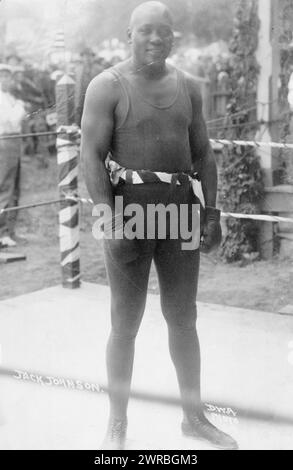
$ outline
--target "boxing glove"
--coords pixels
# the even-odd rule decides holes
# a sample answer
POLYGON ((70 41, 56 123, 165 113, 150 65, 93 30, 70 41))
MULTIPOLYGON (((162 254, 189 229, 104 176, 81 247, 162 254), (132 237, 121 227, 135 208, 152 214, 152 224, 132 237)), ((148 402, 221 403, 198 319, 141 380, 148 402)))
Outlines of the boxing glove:
POLYGON ((206 206, 204 210, 201 225, 201 241, 200 248, 202 253, 209 253, 219 247, 221 243, 222 237, 222 232, 220 222, 220 217, 221 213, 220 210, 210 206, 206 206))

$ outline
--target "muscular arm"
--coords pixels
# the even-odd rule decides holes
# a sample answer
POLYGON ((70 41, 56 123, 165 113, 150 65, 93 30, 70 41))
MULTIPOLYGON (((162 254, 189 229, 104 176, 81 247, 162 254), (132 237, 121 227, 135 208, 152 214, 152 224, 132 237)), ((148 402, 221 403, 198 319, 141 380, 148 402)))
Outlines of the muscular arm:
POLYGON ((112 136, 114 120, 114 110, 116 105, 113 81, 109 75, 105 74, 101 74, 92 80, 87 90, 85 99, 84 108, 81 125, 82 134, 81 141, 81 155, 84 165, 85 177, 87 188, 94 204, 103 203, 107 204, 113 209, 113 200, 112 189, 108 174, 104 163, 110 148, 112 136))
POLYGON ((193 113, 193 117, 189 132, 190 136, 190 142, 192 157, 193 168, 200 173, 203 192, 205 199, 206 205, 214 207, 216 206, 217 189, 217 171, 216 164, 213 152, 209 142, 206 126, 202 112, 202 100, 200 92, 196 83, 195 82, 193 77, 189 76, 187 78, 187 82, 192 104, 193 113))

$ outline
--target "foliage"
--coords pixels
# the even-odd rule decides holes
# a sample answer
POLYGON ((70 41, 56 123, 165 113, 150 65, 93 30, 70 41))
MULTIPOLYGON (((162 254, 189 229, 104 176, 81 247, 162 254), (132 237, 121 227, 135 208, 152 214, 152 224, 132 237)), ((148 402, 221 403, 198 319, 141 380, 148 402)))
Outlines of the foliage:
MULTIPOLYGON (((279 12, 280 30, 279 42, 280 46, 280 77, 279 100, 280 115, 282 119, 279 127, 280 139, 285 142, 291 131, 290 127, 292 118, 292 113, 290 112, 288 100, 288 84, 292 72, 293 60, 293 49, 291 45, 293 40, 292 23, 293 25, 293 0, 282 0, 282 7, 279 12)), ((280 149, 278 153, 279 173, 279 180, 277 184, 283 183, 286 184, 293 184, 293 169, 291 153, 289 150, 280 149)))
MULTIPOLYGON (((232 31, 233 6, 234 0, 162 0, 170 9, 173 15, 175 28, 185 36, 192 34, 201 42, 207 44, 220 39, 228 39, 232 31)), ((100 0, 89 5, 86 12, 87 24, 92 34, 90 38, 100 42, 103 39, 115 36, 121 40, 125 39, 125 34, 131 12, 136 6, 143 2, 143 0, 129 0, 122 4, 122 0, 100 0)))
POLYGON ((221 39, 227 41, 231 36, 233 28, 233 12, 235 2, 231 0, 210 0, 209 2, 205 1, 197 2, 197 9, 194 13, 192 23, 192 31, 196 38, 201 42, 207 44, 217 41, 221 39))
MULTIPOLYGON (((232 56, 230 67, 230 73, 231 95, 228 107, 229 118, 225 137, 229 139, 249 140, 254 139, 257 126, 255 106, 256 100, 256 91, 259 68, 255 56, 258 38, 259 20, 257 16, 257 5, 256 0, 238 0, 238 4, 230 48, 232 56)), ((220 189, 220 201, 224 211, 243 213, 258 213, 260 200, 263 196, 263 184, 260 163, 254 148, 247 147, 231 146, 224 149, 222 175, 222 181, 220 189)), ((227 262, 232 262, 241 259, 242 254, 258 251, 257 242, 258 224, 253 220, 230 219, 226 220, 227 232, 222 247, 222 255, 227 262)))
MULTIPOLYGON (((53 0, 46 2, 39 0, 5 0, 8 21, 20 19, 27 23, 32 19, 36 21, 36 25, 42 25, 49 32, 53 29, 64 27, 66 34, 66 44, 71 50, 75 50, 78 44, 88 45, 92 47, 97 46, 105 39, 117 38, 122 41, 126 41, 126 32, 130 16, 134 8, 145 0, 95 0, 53 0), (56 15, 54 20, 54 11, 56 15)), ((183 35, 183 41, 193 35, 199 43, 207 44, 220 39, 227 39, 231 34, 233 19, 233 8, 234 0, 162 0, 172 11, 175 29, 183 35)))

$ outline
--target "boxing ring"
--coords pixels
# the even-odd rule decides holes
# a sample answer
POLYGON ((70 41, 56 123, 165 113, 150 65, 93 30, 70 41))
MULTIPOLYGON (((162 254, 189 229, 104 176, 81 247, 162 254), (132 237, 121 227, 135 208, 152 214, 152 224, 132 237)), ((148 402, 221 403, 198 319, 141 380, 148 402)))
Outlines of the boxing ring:
MULTIPOLYGON (((109 319, 109 288, 83 282, 80 289, 70 290, 57 286, 6 300, 0 302, 0 339, 2 355, 2 369, 9 369, 12 373, 0 375, 0 449, 97 449, 102 439, 107 422, 108 412, 107 394, 102 387, 106 383, 105 348, 110 326, 109 319)), ((230 433, 238 440, 240 449, 293 449, 293 362, 289 347, 293 337, 293 319, 289 316, 209 304, 198 302, 198 328, 202 354, 202 392, 205 408, 211 421, 225 431, 230 433)), ((167 331, 160 309, 159 296, 149 295, 145 314, 138 336, 133 377, 132 394, 129 405, 129 436, 127 449, 206 449, 197 442, 182 437, 180 430, 181 413, 176 378, 167 347, 167 331)))
MULTIPOLYGON (((77 192, 77 170, 78 156, 75 131, 63 126, 57 147, 58 152, 60 199, 50 203, 60 203, 59 222, 61 261, 64 288, 57 286, 9 299, 0 302, 0 449, 97 449, 104 435, 108 416, 105 361, 105 349, 110 327, 110 296, 108 287, 80 282, 78 227, 78 206, 81 201, 77 192)), ((293 317, 198 302, 198 327, 202 359, 202 396, 205 408, 211 421, 238 440, 240 449, 293 449, 293 317)), ((167 329, 161 312, 158 296, 149 294, 144 318, 138 335, 129 412, 129 435, 127 449, 196 449, 205 448, 197 442, 182 437, 180 429, 181 413, 176 377, 167 346, 167 329)))

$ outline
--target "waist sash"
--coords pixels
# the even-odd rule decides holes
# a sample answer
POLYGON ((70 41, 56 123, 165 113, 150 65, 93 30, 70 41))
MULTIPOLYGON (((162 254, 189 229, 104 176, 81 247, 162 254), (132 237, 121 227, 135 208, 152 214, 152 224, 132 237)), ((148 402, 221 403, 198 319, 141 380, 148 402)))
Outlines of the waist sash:
POLYGON ((120 181, 124 181, 125 183, 138 184, 160 182, 179 185, 186 183, 187 181, 191 182, 193 191, 195 195, 199 200, 202 206, 205 207, 205 202, 201 183, 196 172, 191 175, 183 172, 174 173, 160 172, 156 172, 148 170, 137 170, 127 169, 108 157, 107 158, 105 164, 110 176, 110 180, 113 186, 117 186, 120 181))

